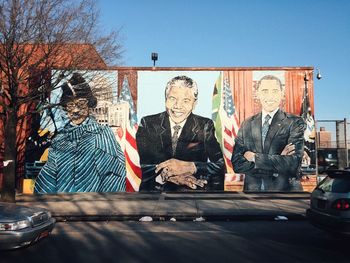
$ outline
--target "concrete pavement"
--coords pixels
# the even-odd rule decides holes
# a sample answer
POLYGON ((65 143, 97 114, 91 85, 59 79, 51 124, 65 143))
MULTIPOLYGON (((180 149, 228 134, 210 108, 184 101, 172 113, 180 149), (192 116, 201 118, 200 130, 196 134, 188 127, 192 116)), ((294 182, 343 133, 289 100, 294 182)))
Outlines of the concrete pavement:
POLYGON ((201 220, 203 217, 205 221, 219 220, 275 220, 284 218, 279 216, 283 216, 291 220, 296 220, 305 219, 305 211, 309 205, 309 201, 310 193, 304 192, 276 193, 254 193, 232 192, 191 192, 171 193, 165 192, 163 193, 87 193, 65 194, 43 195, 17 195, 16 200, 17 204, 29 206, 35 206, 47 208, 58 221, 85 221, 108 220, 138 220, 143 217, 148 216, 155 220, 169 220, 174 217, 177 220, 201 220))

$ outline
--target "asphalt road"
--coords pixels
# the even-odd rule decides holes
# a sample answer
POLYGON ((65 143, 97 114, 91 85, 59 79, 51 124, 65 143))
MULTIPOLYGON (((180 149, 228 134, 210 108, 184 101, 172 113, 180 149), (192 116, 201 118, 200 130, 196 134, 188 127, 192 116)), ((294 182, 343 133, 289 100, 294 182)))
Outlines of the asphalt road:
POLYGON ((274 262, 350 262, 349 241, 342 238, 331 236, 311 226, 307 221, 263 221, 207 222, 78 222, 57 223, 51 236, 30 247, 13 251, 0 252, 0 263, 14 262, 19 263, 39 262, 85 262, 153 262, 274 262))

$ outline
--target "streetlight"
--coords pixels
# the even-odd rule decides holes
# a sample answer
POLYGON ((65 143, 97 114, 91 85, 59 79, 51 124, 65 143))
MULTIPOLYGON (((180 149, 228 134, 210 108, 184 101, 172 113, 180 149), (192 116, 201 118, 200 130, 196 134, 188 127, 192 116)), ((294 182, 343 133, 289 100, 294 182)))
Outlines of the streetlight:
POLYGON ((318 68, 316 68, 317 72, 316 78, 319 80, 322 78, 320 71, 318 68))
POLYGON ((158 53, 153 53, 151 54, 151 58, 153 61, 153 67, 155 67, 155 64, 158 59, 158 53))
MULTIPOLYGON (((319 81, 322 77, 322 76, 320 72, 319 68, 316 68, 317 72, 316 77, 319 81)), ((306 72, 304 74, 304 80, 306 83, 309 79, 309 74, 310 73, 306 72)))

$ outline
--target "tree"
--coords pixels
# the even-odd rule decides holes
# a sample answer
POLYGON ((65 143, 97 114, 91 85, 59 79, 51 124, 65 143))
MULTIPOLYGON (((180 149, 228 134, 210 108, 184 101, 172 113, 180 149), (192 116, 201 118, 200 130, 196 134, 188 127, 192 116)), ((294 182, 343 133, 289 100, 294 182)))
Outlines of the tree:
MULTIPOLYGON (((0 0, 0 78, 1 82, 0 99, 0 142, 2 146, 0 153, 4 159, 4 181, 1 194, 1 201, 15 202, 15 186, 16 170, 19 150, 24 144, 23 138, 27 132, 31 114, 37 113, 36 105, 47 98, 52 90, 58 87, 59 80, 70 74, 73 70, 82 69, 105 69, 109 63, 119 64, 122 53, 122 46, 119 40, 119 30, 103 33, 98 23, 99 13, 93 0, 82 0, 78 1, 62 0, 0 0)), ((45 107, 52 107, 56 105, 45 105, 45 107)))

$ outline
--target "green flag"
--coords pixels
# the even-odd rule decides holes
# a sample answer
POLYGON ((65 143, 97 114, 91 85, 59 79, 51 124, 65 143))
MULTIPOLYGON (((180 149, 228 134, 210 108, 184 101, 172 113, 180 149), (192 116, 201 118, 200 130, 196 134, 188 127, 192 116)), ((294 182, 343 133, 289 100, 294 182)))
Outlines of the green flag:
POLYGON ((215 84, 213 93, 212 102, 212 119, 214 123, 215 129, 215 135, 221 146, 222 144, 222 129, 220 116, 219 111, 221 102, 222 84, 222 74, 221 72, 215 84))

